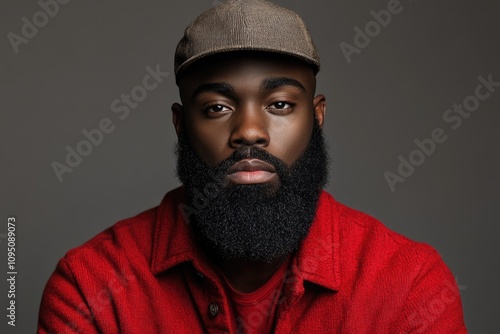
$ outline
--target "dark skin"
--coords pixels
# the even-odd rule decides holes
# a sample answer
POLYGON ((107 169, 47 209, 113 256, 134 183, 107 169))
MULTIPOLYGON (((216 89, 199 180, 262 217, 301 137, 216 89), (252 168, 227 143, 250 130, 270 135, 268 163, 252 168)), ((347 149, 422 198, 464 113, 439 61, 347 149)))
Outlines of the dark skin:
MULTIPOLYGON (((241 146, 258 146, 279 158, 289 166, 295 162, 306 148, 311 138, 314 118, 323 126, 326 109, 326 101, 323 95, 314 96, 316 83, 315 74, 310 66, 291 57, 250 52, 250 53, 234 53, 229 56, 213 56, 198 62, 182 75, 179 82, 180 94, 182 105, 177 103, 172 104, 173 121, 177 134, 185 130, 195 152, 210 166, 215 166, 230 155, 241 146)), ((277 259, 271 263, 256 261, 224 261, 220 259, 212 258, 225 275, 232 287, 241 292, 251 292, 262 286, 283 263, 287 259, 277 259)), ((268 180, 279 186, 279 178, 268 180)))

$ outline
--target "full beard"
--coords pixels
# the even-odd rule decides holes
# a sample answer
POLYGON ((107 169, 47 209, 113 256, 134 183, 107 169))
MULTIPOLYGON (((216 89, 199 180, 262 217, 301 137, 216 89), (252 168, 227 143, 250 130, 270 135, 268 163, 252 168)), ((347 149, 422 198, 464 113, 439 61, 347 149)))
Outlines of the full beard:
POLYGON ((202 247, 219 259, 232 260, 264 261, 269 263, 276 259, 282 258, 298 249, 300 242, 307 234, 314 219, 320 194, 327 181, 329 160, 324 137, 321 128, 315 120, 311 139, 307 147, 298 159, 289 167, 281 160, 258 147, 252 146, 242 147, 215 167, 210 167, 196 154, 189 143, 184 130, 180 135, 176 148, 177 162, 177 175, 185 187, 187 205, 196 207, 196 212, 190 215, 189 220, 202 247), (279 179, 278 184, 229 184, 226 180, 228 168, 238 161, 249 158, 256 158, 274 165, 279 179))

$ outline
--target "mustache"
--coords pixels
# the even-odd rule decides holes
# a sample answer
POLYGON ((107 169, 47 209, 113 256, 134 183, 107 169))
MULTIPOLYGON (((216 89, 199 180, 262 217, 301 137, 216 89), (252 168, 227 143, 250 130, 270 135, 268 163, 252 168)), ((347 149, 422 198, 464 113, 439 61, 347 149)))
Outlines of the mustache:
POLYGON ((222 173, 226 174, 229 168, 239 161, 246 159, 257 159, 265 162, 270 164, 274 166, 278 175, 282 175, 288 172, 289 168, 282 160, 263 149, 259 147, 253 146, 242 146, 235 151, 228 157, 215 166, 214 169, 217 174, 222 173))

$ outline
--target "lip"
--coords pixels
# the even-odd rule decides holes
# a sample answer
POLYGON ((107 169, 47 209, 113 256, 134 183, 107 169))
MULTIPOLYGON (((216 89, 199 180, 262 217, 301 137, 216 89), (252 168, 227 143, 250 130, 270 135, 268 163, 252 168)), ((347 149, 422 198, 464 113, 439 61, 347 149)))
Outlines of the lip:
POLYGON ((232 174, 237 172, 246 171, 244 172, 262 171, 266 171, 271 173, 275 173, 276 171, 275 167, 272 165, 259 159, 244 159, 239 161, 233 165, 228 169, 228 174, 232 174))
POLYGON ((228 177, 231 182, 238 184, 255 184, 268 182, 272 180, 276 175, 276 170, 274 166, 268 163, 258 159, 243 159, 231 166, 228 170, 228 177))

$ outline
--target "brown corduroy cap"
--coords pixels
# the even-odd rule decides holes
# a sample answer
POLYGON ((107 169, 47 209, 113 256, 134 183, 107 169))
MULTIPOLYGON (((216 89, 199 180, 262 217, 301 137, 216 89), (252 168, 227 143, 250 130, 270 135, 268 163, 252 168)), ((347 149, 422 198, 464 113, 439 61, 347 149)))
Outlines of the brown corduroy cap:
POLYGON ((315 73, 319 72, 320 62, 317 51, 310 34, 303 20, 294 12, 263 0, 229 0, 210 9, 203 13, 188 25, 182 38, 178 44, 175 54, 175 67, 176 81, 180 74, 194 62, 202 58, 213 54, 243 50, 253 50, 284 54, 296 57, 313 66, 315 73))

